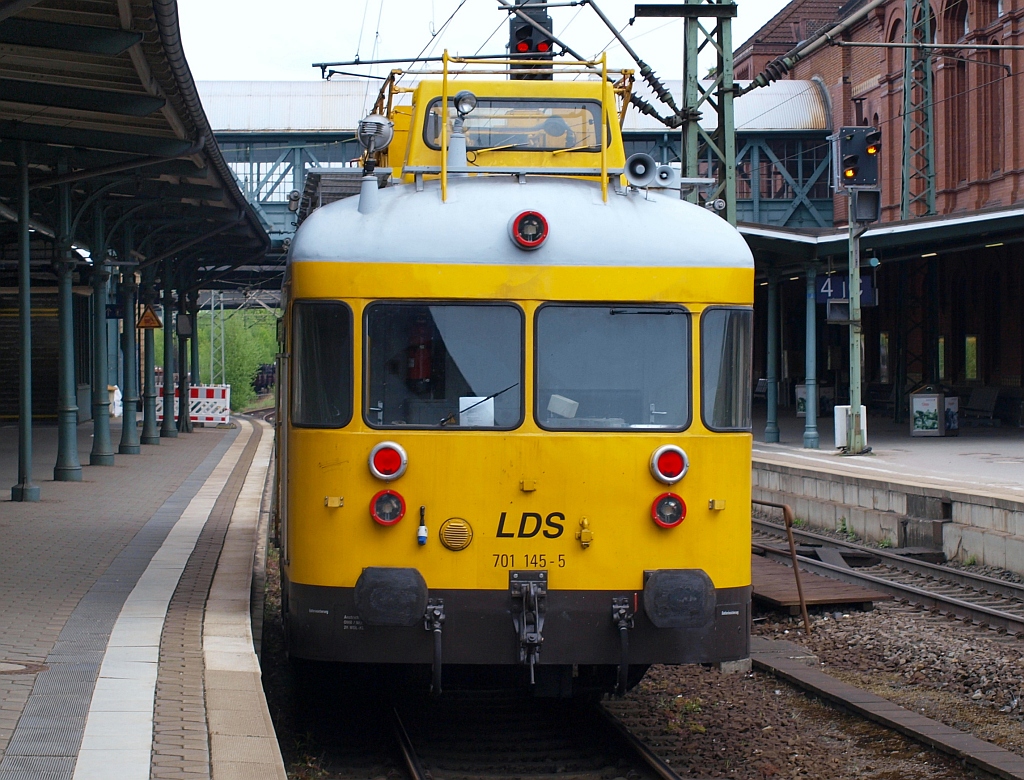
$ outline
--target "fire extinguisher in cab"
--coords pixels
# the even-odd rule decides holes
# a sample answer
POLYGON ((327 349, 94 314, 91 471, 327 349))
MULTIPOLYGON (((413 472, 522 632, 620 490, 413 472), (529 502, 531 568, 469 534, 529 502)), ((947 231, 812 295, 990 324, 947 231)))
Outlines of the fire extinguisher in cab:
POLYGON ((424 394, 430 390, 432 367, 432 336, 430 327, 425 320, 418 320, 413 327, 407 352, 407 384, 412 391, 418 394, 424 394))

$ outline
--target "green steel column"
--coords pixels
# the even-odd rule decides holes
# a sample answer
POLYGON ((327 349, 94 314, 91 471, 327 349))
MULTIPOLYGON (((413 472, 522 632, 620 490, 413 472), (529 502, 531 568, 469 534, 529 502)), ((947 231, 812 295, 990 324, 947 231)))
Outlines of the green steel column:
POLYGON ((717 19, 718 47, 718 76, 721 80, 717 91, 718 125, 714 135, 714 140, 720 151, 721 156, 718 162, 721 167, 718 174, 719 184, 718 196, 726 201, 724 216, 729 223, 735 226, 737 222, 736 201, 736 138, 734 126, 734 84, 733 49, 731 31, 731 19, 727 17, 717 19))
POLYGON ((189 295, 189 314, 191 325, 192 335, 190 341, 191 352, 190 365, 190 378, 191 384, 197 386, 201 385, 198 330, 198 318, 199 306, 198 301, 199 293, 196 291, 189 295))
POLYGON ((864 450, 864 443, 861 431, 861 365, 862 343, 860 262, 859 238, 864 229, 858 227, 854 219, 854 200, 850 196, 848 209, 849 233, 848 277, 849 283, 849 315, 850 319, 849 342, 850 410, 848 416, 847 443, 847 454, 854 455, 861 454, 864 450))
POLYGON ((162 279, 164 296, 163 307, 164 349, 163 396, 163 418, 160 430, 160 436, 167 438, 177 438, 178 432, 175 424, 174 389, 174 311, 172 287, 172 263, 170 259, 164 261, 164 268, 162 279))
MULTIPOLYGON (((78 439, 77 435, 78 417, 74 341, 72 277, 75 265, 72 254, 70 192, 70 185, 63 184, 58 186, 58 250, 59 258, 55 264, 58 281, 58 325, 59 337, 58 370, 58 448, 54 474, 54 481, 82 481, 82 470, 78 450, 78 439)), ((58 171, 59 175, 67 173, 67 162, 63 159, 59 161, 58 171)))
MULTIPOLYGON (((179 388, 177 428, 179 432, 192 433, 192 428, 190 414, 190 397, 189 358, 188 336, 185 336, 178 332, 178 384, 179 388)), ((186 296, 184 292, 184 269, 181 273, 182 280, 179 284, 179 304, 178 319, 180 329, 182 321, 189 324, 186 296)))
MULTIPOLYGON (((685 177, 693 178, 698 176, 699 128, 698 120, 700 115, 699 108, 701 94, 699 88, 699 65, 698 61, 700 24, 697 18, 686 17, 684 21, 684 70, 683 79, 684 115, 681 133, 681 158, 685 177)), ((696 204, 698 196, 696 190, 692 190, 684 197, 696 204)), ((696 5, 700 4, 701 0, 687 0, 687 4, 696 5)))
POLYGON ((108 382, 108 330, 106 317, 107 287, 110 271, 106 263, 105 232, 102 197, 93 204, 94 235, 91 256, 93 263, 93 346, 92 398, 93 442, 89 465, 114 465, 114 453, 111 439, 108 382))
MULTIPOLYGON (((906 220, 914 217, 934 214, 936 196, 934 146, 933 74, 931 49, 912 48, 908 46, 905 50, 903 90, 903 139, 901 219, 906 220)), ((904 44, 931 43, 933 26, 930 0, 905 0, 905 13, 904 44)))
POLYGON ((804 448, 819 449, 819 434, 817 428, 817 417, 818 397, 816 373, 816 359, 817 355, 815 283, 816 275, 816 265, 809 264, 806 271, 806 324, 805 369, 806 412, 803 444, 804 448))
POLYGON ((30 218, 28 168, 28 156, 26 143, 22 141, 18 145, 19 207, 18 227, 19 237, 19 259, 18 264, 19 286, 19 326, 20 344, 19 367, 20 374, 19 389, 20 397, 19 420, 18 484, 12 487, 12 501, 36 502, 40 500, 40 488, 32 484, 32 366, 30 245, 29 222, 30 218))
MULTIPOLYGON (((717 179, 714 192, 708 194, 708 202, 720 199, 726 204, 722 216, 732 224, 736 224, 736 155, 734 117, 734 71, 730 13, 735 13, 735 5, 714 0, 687 0, 679 12, 684 16, 684 74, 682 120, 682 158, 684 162, 684 176, 717 179), (704 86, 700 80, 699 53, 709 46, 716 52, 716 65, 711 84, 704 86), (717 128, 710 134, 699 126, 700 115, 709 110, 716 114, 717 128), (705 171, 700 170, 701 148, 702 143, 709 168, 705 171)), ((693 202, 699 200, 696 191, 692 190, 684 197, 693 202)))
MULTIPOLYGON (((160 443, 160 434, 156 416, 156 401, 157 395, 155 377, 155 334, 153 328, 145 328, 144 333, 144 381, 143 404, 143 426, 140 440, 142 445, 152 445, 160 443)), ((157 300, 154 281, 156 272, 155 267, 151 266, 143 270, 143 301, 148 305, 153 305, 157 300)))
MULTIPOLYGON (((137 378, 136 325, 136 298, 137 288, 134 270, 129 269, 121 273, 121 289, 124 308, 124 317, 121 343, 123 358, 123 406, 122 433, 118 451, 122 454, 140 454, 140 440, 137 422, 138 401, 137 378)), ((126 241, 126 258, 130 257, 131 230, 128 229, 126 241)))
POLYGON ((767 311, 767 417, 764 440, 769 443, 776 443, 780 441, 780 433, 777 421, 778 407, 778 275, 773 271, 768 274, 767 311))

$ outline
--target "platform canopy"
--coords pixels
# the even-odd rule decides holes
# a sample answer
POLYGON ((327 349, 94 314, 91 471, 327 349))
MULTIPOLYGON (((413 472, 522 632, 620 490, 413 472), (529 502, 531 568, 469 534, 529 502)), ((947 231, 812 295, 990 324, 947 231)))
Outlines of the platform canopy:
MULTIPOLYGON (((33 283, 45 276, 54 254, 71 243, 87 265, 98 242, 107 257, 132 255, 142 266, 172 259, 178 283, 185 278, 189 288, 279 286, 280 274, 264 224, 245 198, 217 146, 182 50, 176 0, 4 0, 0 5, 0 242, 9 248, 17 244, 18 160, 23 148, 30 166, 33 283), (60 184, 70 184, 70 219, 60 216, 60 184), (102 217, 95 219, 96 203, 102 204, 102 217)), ((8 249, 0 262, 0 287, 11 287, 14 279, 14 253, 8 249)))

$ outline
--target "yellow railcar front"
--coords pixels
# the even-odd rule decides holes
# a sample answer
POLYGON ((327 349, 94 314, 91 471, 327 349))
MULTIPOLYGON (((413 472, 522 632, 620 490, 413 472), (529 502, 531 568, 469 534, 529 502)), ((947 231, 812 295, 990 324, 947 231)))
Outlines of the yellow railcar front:
POLYGON ((378 191, 369 163, 360 196, 318 209, 302 224, 290 251, 282 341, 279 486, 284 609, 290 651, 295 657, 343 662, 433 665, 437 685, 441 669, 502 667, 565 692, 578 684, 599 688, 649 664, 731 661, 748 656, 750 585, 750 354, 753 263, 738 233, 712 213, 662 193, 621 186, 622 141, 610 109, 616 97, 610 85, 471 83, 479 97, 425 81, 416 88, 412 107, 396 108, 404 151, 395 172, 407 183, 378 191), (495 175, 504 152, 513 176, 495 175), (540 163, 562 176, 535 176, 540 163), (438 150, 454 134, 447 162, 438 150), (459 174, 475 161, 481 175, 459 174), (448 119, 437 108, 449 96, 448 119))

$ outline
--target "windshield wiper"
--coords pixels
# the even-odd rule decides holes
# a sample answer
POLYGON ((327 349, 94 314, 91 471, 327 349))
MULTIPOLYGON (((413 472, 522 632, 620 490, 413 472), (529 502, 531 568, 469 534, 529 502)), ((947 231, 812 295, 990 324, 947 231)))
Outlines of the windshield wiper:
MULTIPOLYGON (((472 404, 464 409, 459 410, 460 414, 468 411, 516 387, 519 383, 517 382, 472 404)), ((444 427, 450 422, 454 421, 455 417, 455 413, 451 412, 439 421, 439 426, 444 427)))
POLYGON ((610 309, 610 315, 627 314, 641 314, 664 315, 684 314, 684 310, 669 308, 647 309, 633 309, 619 308, 617 309, 610 309))

